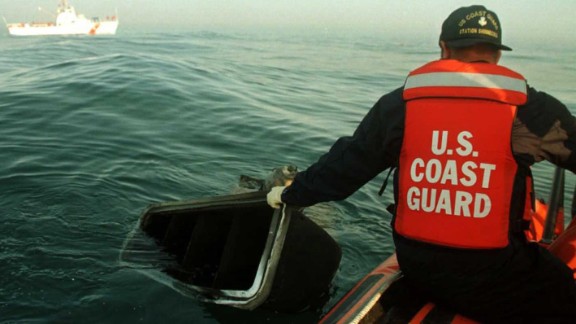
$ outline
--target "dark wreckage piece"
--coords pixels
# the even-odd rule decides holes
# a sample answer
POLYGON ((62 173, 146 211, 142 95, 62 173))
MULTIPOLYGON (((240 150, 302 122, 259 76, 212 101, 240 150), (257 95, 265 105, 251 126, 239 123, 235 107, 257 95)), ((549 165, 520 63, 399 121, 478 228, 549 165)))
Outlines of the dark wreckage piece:
POLYGON ((183 201, 161 203, 149 206, 142 214, 137 228, 126 242, 121 257, 123 263, 173 288, 184 295, 198 299, 204 302, 231 306, 246 309, 263 308, 283 312, 298 312, 321 307, 328 300, 330 286, 341 260, 341 249, 331 236, 298 209, 289 206, 279 209, 273 209, 267 205, 265 190, 246 193, 183 201))

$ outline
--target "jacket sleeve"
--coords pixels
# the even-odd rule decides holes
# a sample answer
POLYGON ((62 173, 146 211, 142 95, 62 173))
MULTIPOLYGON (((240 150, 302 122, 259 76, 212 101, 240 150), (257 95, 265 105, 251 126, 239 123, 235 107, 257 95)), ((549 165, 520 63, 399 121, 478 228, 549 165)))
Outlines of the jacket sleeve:
POLYGON ((529 87, 528 104, 519 107, 517 117, 513 128, 512 147, 518 161, 523 164, 528 165, 545 160, 576 173, 576 119, 569 111, 566 106, 552 96, 529 87))
POLYGON ((282 201, 288 204, 304 207, 325 201, 332 201, 345 199, 381 172, 386 169, 397 164, 402 139, 404 118, 404 103, 402 97, 402 87, 382 97, 372 108, 359 125, 352 136, 339 138, 327 153, 320 157, 318 161, 310 166, 303 172, 298 173, 292 185, 286 189, 282 195, 282 201))

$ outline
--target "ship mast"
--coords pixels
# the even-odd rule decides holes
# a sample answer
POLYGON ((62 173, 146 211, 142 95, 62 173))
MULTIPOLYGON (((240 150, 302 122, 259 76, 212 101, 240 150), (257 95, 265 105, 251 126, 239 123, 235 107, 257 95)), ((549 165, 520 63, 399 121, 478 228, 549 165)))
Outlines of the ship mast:
POLYGON ((58 11, 59 13, 64 11, 69 7, 68 0, 60 0, 60 2, 58 6, 58 11))

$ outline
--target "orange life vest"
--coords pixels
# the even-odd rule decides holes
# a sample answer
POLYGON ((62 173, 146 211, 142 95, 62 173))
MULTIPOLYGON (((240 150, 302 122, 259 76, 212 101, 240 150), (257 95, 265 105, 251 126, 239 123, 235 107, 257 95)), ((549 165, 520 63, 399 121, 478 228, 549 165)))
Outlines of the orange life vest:
POLYGON ((526 80, 519 74, 501 66, 485 63, 468 63, 452 60, 441 60, 429 63, 410 73, 406 81, 403 95, 406 102, 406 114, 404 136, 400 158, 398 197, 395 224, 396 231, 405 237, 433 244, 461 248, 487 249, 507 246, 510 226, 510 210, 514 181, 518 167, 512 153, 511 142, 512 127, 517 107, 527 101, 526 80))

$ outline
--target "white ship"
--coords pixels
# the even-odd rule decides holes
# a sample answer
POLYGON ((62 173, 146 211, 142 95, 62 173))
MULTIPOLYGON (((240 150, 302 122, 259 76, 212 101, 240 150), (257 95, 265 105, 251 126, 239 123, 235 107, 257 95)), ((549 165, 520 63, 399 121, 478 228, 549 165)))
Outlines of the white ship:
POLYGON ((60 0, 58 8, 55 22, 49 22, 39 23, 35 22, 27 23, 7 23, 7 27, 10 35, 15 36, 35 36, 58 35, 115 35, 119 22, 116 15, 104 19, 96 18, 87 19, 83 14, 78 14, 74 8, 68 4, 68 0, 60 0))

